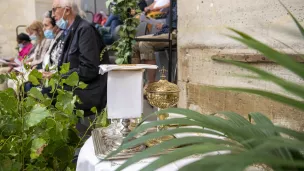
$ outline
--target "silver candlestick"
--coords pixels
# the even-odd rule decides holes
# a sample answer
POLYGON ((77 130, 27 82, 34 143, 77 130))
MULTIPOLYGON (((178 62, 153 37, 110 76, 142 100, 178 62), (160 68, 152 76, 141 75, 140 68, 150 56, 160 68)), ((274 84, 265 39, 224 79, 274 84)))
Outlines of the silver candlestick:
POLYGON ((122 122, 123 127, 124 127, 121 131, 121 132, 123 136, 124 137, 125 137, 132 131, 129 129, 130 123, 130 119, 123 119, 122 122))

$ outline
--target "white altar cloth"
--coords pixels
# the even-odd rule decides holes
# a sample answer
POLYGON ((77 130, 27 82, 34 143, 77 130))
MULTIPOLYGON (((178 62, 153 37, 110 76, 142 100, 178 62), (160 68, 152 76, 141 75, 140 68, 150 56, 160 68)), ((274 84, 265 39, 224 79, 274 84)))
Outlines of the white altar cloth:
MULTIPOLYGON (((82 147, 78 158, 76 171, 113 171, 121 165, 125 160, 102 161, 100 161, 95 155, 94 151, 94 147, 92 137, 90 137, 85 143, 83 147, 82 147)), ((159 169, 157 170, 160 171, 175 171, 184 166, 187 164, 191 163, 198 160, 200 158, 187 158, 170 164, 159 169)), ((154 156, 153 158, 151 158, 145 159, 137 163, 130 166, 123 171, 137 171, 143 168, 156 159, 154 156)))

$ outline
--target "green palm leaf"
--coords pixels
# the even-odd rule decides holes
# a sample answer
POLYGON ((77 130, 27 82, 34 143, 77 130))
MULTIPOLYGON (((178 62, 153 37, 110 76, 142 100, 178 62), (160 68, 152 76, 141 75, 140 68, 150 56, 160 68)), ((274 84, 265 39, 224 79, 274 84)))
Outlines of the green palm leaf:
MULTIPOLYGON (((122 150, 134 147, 141 144, 153 139, 162 137, 163 136, 167 135, 171 135, 183 133, 204 133, 217 136, 223 136, 222 134, 216 133, 217 132, 202 129, 194 128, 176 128, 178 129, 168 130, 157 132, 151 133, 147 135, 134 140, 123 144, 121 147, 106 157, 109 158, 121 152, 122 150)), ((226 142, 227 144, 231 144, 232 143, 226 142)), ((211 139, 210 141, 212 141, 211 139)))
MULTIPOLYGON (((214 138, 198 137, 184 137, 186 138, 175 139, 169 140, 157 145, 150 148, 140 153, 136 154, 125 163, 118 168, 117 170, 121 170, 127 167, 128 166, 133 164, 141 160, 159 153, 164 151, 167 149, 172 149, 172 148, 184 145, 190 145, 199 144, 203 142, 205 143, 222 144, 229 144, 233 147, 233 143, 228 141, 213 139, 214 138)), ((241 148, 236 146, 232 148, 238 151, 242 150, 241 148)))
MULTIPOLYGON (((142 121, 125 139, 122 146, 108 156, 109 157, 116 155, 124 149, 130 148, 154 138, 182 133, 202 133, 212 135, 209 137, 187 137, 169 140, 136 154, 117 169, 121 170, 143 159, 176 147, 178 147, 173 151, 160 157, 141 170, 155 170, 172 162, 197 154, 208 154, 209 152, 228 151, 228 153, 212 156, 205 156, 198 160, 181 168, 182 171, 187 170, 230 171, 241 171, 254 164, 265 164, 277 171, 298 171, 304 169, 304 133, 286 128, 274 125, 269 118, 260 113, 252 113, 248 114, 249 120, 233 112, 219 112, 214 115, 204 115, 194 111, 176 108, 163 110, 150 115, 142 121), (159 132, 148 134, 131 141, 134 136, 150 128, 162 125, 170 125, 173 124, 191 126, 195 126, 198 128, 184 128, 182 127, 170 130, 163 130, 159 132), (145 119, 163 113, 175 113, 183 116, 183 118, 177 118, 149 123, 144 123, 145 119)), ((220 62, 228 63, 249 70, 257 76, 245 76, 254 79, 259 79, 272 82, 297 97, 293 98, 271 92, 246 88, 228 88, 208 87, 214 89, 235 91, 249 93, 259 95, 279 102, 304 111, 304 94, 304 86, 286 80, 262 70, 241 62, 220 60, 220 62)), ((287 55, 280 52, 274 49, 244 33, 234 29, 229 29, 241 37, 228 36, 242 43, 253 49, 257 50, 271 60, 281 65, 296 74, 302 79, 304 79, 304 70, 303 66, 287 55)), ((286 7, 282 4, 294 20, 302 35, 304 36, 304 29, 286 7)))
POLYGON ((252 78, 257 79, 261 79, 273 82, 274 83, 285 89, 285 90, 294 94, 302 98, 304 98, 304 86, 293 83, 280 78, 272 74, 257 68, 247 64, 235 61, 227 60, 217 60, 219 61, 235 65, 236 66, 246 69, 255 73, 259 75, 259 77, 249 77, 252 78))
POLYGON ((292 18, 294 22, 295 22, 303 37, 304 37, 304 28, 302 26, 294 16, 283 3, 279 0, 280 3, 285 9, 292 18))
MULTIPOLYGON (((214 168, 207 171, 218 171, 215 169, 221 168, 226 167, 226 171, 243 171, 246 167, 256 164, 260 164, 262 163, 268 165, 277 170, 288 167, 290 168, 299 167, 304 167, 304 162, 299 160, 297 161, 284 160, 266 153, 259 153, 261 154, 245 152, 237 155, 230 155, 232 154, 224 155, 212 156, 204 158, 185 166, 178 170, 183 171, 196 170, 200 170, 200 168, 204 168, 206 166, 214 166, 215 170, 214 168), (235 167, 227 167, 228 164, 228 166, 232 165, 235 167)), ((289 171, 294 170, 292 169, 284 169, 282 170, 289 171)))
POLYGON ((301 64, 298 63, 293 59, 287 55, 281 53, 276 50, 275 50, 263 43, 262 43, 259 41, 240 31, 230 28, 228 28, 232 31, 241 36, 241 38, 234 36, 229 36, 229 37, 242 43, 248 46, 249 47, 259 51, 259 52, 263 54, 268 58, 283 66, 293 72, 299 76, 303 79, 304 79, 304 69, 301 64))
POLYGON ((229 147, 224 145, 206 144, 198 144, 200 145, 195 145, 189 146, 182 148, 176 150, 168 154, 160 156, 158 159, 151 163, 143 169, 141 170, 144 171, 153 171, 157 169, 168 164, 184 158, 187 157, 198 154, 204 154, 212 152, 225 151, 238 151, 238 149, 237 148, 229 147))
POLYGON ((266 91, 253 89, 247 88, 236 88, 232 87, 222 88, 208 87, 211 88, 221 90, 228 90, 233 91, 244 92, 252 94, 260 95, 261 96, 266 97, 275 101, 276 101, 292 106, 301 110, 304 111, 304 103, 301 101, 296 100, 285 96, 270 92, 266 91))

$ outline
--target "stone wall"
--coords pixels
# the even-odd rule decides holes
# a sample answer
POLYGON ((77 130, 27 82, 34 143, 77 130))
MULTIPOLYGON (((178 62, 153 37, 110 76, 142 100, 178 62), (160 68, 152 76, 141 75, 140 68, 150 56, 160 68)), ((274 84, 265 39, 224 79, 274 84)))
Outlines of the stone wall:
POLYGON ((7 57, 12 57, 17 55, 17 51, 15 48, 17 47, 16 38, 16 30, 15 30, 18 25, 26 25, 35 19, 35 5, 34 0, 13 0, 5 1, 7 0, 4 0, 0 1, 0 58, 7 57))
MULTIPOLYGON (((231 59, 246 59, 251 62, 255 66, 297 83, 303 83, 303 81, 287 70, 273 63, 263 62, 263 58, 254 51, 227 37, 225 34, 233 34, 227 30, 227 27, 232 27, 245 32, 266 43, 278 49, 288 53, 295 53, 280 43, 280 40, 301 53, 304 51, 304 42, 295 25, 285 10, 277 0, 260 1, 250 0, 203 0, 190 0, 178 0, 178 12, 179 16, 178 31, 178 52, 179 66, 178 84, 181 89, 179 107, 188 108, 207 114, 213 113, 219 111, 233 111, 241 114, 245 116, 250 112, 262 112, 271 118, 275 123, 299 130, 304 130, 304 113, 292 108, 255 95, 224 91, 216 91, 204 88, 209 85, 216 86, 226 86, 258 88, 263 90, 267 90, 291 96, 275 85, 261 81, 237 77, 234 75, 241 74, 248 74, 248 72, 240 68, 214 61, 212 58, 225 55, 231 59)), ((303 21, 304 15, 303 11, 304 7, 304 1, 300 0, 284 0, 283 2, 301 22, 303 21)))
MULTIPOLYGON (((6 58, 15 57, 17 54, 16 46, 17 48, 16 37, 16 27, 19 25, 26 25, 30 24, 33 20, 42 20, 43 15, 46 11, 51 9, 52 5, 52 0, 1 0, 0 3, 0 58, 6 58)), ((19 31, 19 33, 26 31, 23 26, 19 31)))

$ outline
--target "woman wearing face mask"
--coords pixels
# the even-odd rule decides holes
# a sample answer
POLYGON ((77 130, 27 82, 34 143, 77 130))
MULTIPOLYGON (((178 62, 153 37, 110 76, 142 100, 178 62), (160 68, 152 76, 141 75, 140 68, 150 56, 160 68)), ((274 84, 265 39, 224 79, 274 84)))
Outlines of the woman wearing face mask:
MULTIPOLYGON (((30 54, 32 47, 33 49, 33 44, 31 42, 30 38, 27 34, 23 33, 22 33, 17 36, 17 41, 19 49, 18 60, 21 61, 28 55, 30 54)), ((16 59, 14 58, 13 58, 7 61, 13 62, 16 59)))
MULTIPOLYGON (((33 49, 33 44, 31 42, 30 38, 27 34, 23 33, 22 33, 17 36, 17 41, 19 49, 20 50, 17 58, 18 58, 19 61, 22 62, 24 58, 30 54, 32 47, 33 49)), ((8 72, 12 71, 13 67, 17 65, 14 61, 15 59, 16 58, 11 58, 13 59, 6 60, 12 64, 10 66, 9 64, 8 72)))
MULTIPOLYGON (((42 72, 43 76, 43 77, 48 78, 56 71, 58 62, 58 58, 60 57, 62 51, 63 41, 61 38, 62 31, 59 29, 54 18, 52 16, 52 11, 49 11, 45 13, 43 21, 43 26, 44 34, 45 38, 51 40, 51 42, 47 52, 46 53, 43 59, 42 65, 42 69, 38 71, 42 72)), ((25 85, 25 92, 29 91, 33 86, 32 83, 28 82, 25 85)))
POLYGON ((63 31, 60 30, 56 24, 56 22, 54 18, 52 16, 52 11, 48 11, 45 15, 43 22, 44 28, 44 34, 47 39, 52 39, 51 45, 50 46, 44 58, 42 65, 43 73, 44 77, 48 77, 51 76, 52 71, 49 72, 49 70, 57 69, 58 60, 62 53, 63 41, 61 37, 63 31))
POLYGON ((30 52, 33 46, 33 44, 31 42, 30 38, 27 34, 23 33, 22 33, 17 36, 17 40, 20 51, 18 57, 18 58, 21 62, 30 52))
POLYGON ((34 53, 30 55, 26 62, 32 66, 32 68, 40 69, 42 68, 42 64, 43 58, 45 55, 49 47, 52 40, 50 39, 46 39, 44 35, 43 26, 43 24, 39 21, 34 21, 31 25, 26 28, 26 32, 30 35, 30 39, 34 42, 35 42, 35 49, 34 53))

